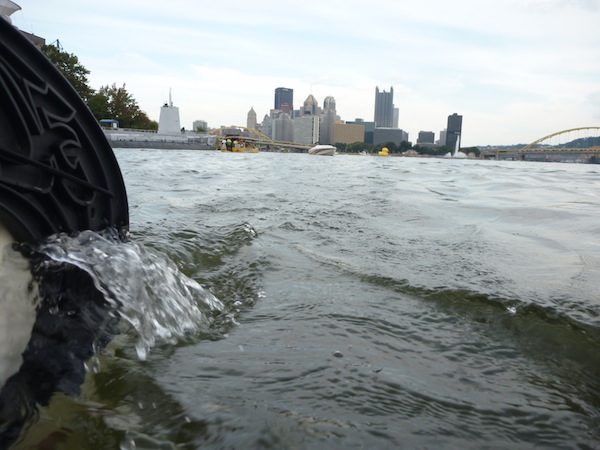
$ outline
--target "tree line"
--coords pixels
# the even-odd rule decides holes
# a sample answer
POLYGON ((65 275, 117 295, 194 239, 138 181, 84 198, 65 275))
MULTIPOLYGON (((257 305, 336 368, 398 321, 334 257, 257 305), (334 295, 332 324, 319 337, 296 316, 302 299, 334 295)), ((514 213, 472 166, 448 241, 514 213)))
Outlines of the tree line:
POLYGON ((90 87, 88 77, 90 71, 82 65, 77 56, 64 51, 55 45, 44 45, 39 48, 66 78, 79 94, 97 120, 108 119, 118 120, 120 127, 141 129, 158 130, 158 123, 150 119, 145 112, 141 110, 133 96, 127 91, 125 83, 119 88, 115 82, 110 86, 101 86, 97 91, 90 87))

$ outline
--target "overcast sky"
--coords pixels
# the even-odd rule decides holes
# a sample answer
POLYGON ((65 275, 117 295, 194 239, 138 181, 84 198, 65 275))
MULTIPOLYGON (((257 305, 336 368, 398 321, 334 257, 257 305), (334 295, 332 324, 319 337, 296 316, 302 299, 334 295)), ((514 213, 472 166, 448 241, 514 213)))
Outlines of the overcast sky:
POLYGON ((124 85, 151 119, 158 120, 161 105, 168 100, 170 88, 174 105, 180 107, 181 125, 191 130, 193 120, 206 120, 209 126, 245 125, 248 111, 253 107, 260 122, 274 105, 274 88, 285 87, 294 89, 294 105, 297 109, 312 92, 321 107, 326 96, 334 96, 341 120, 373 120, 375 88, 394 89, 394 104, 399 110, 399 126, 409 133, 409 139, 415 143, 419 131, 435 131, 436 140, 452 112, 463 115, 463 146, 528 143, 549 134, 569 128, 600 125, 600 0, 426 0, 402 1, 306 0, 302 1, 246 0, 172 0, 168 1, 16 0, 22 9, 12 15, 13 25, 53 42, 58 39, 66 52, 75 54, 90 73, 90 84, 95 90, 104 85, 124 85))

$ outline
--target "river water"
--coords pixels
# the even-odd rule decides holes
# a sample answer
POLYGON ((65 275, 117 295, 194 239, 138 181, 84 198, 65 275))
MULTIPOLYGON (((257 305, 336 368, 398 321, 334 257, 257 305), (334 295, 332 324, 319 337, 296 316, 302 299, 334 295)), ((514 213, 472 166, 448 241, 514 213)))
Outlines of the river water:
POLYGON ((54 262, 71 264, 88 273, 119 319, 120 333, 86 363, 87 373, 79 395, 56 393, 23 430, 14 448, 38 448, 393 449, 399 448, 496 449, 598 449, 600 440, 600 169, 592 165, 335 155, 330 157, 275 153, 237 154, 203 151, 115 149, 128 191, 131 221, 129 243, 117 243, 91 232, 75 238, 57 237, 42 249, 54 262))

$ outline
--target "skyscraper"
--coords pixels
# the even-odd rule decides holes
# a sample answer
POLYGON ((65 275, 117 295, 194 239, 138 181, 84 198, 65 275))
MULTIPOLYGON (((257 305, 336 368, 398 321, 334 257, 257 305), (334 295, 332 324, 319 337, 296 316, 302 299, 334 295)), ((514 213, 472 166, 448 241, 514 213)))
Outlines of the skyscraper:
POLYGON ((272 129, 273 139, 275 140, 287 142, 294 142, 294 123, 290 116, 286 113, 281 113, 278 117, 272 121, 272 129))
POLYGON ((435 140, 435 133, 430 131, 419 131, 418 135, 417 144, 434 144, 435 140))
POLYGON ((275 96, 274 109, 283 111, 289 114, 293 109, 293 89, 280 87, 275 89, 275 96))
POLYGON ((445 145, 454 149, 456 146, 457 140, 460 144, 460 138, 462 131, 462 116, 455 113, 447 117, 448 118, 446 134, 446 140, 445 145))
POLYGON ((320 127, 319 116, 315 115, 310 115, 306 115, 300 116, 293 119, 294 135, 294 142, 305 144, 315 144, 319 142, 319 137, 320 127))
POLYGON ((320 109, 318 105, 318 103, 314 96, 311 93, 304 102, 303 107, 300 108, 300 114, 301 116, 308 115, 318 115, 320 109))
POLYGON ((257 127, 257 115, 253 108, 253 106, 249 112, 248 111, 247 118, 247 123, 246 127, 249 129, 256 129, 257 127))
POLYGON ((335 99, 331 96, 327 96, 324 101, 323 112, 320 118, 320 132, 319 143, 333 145, 334 143, 334 127, 337 113, 336 110, 336 104, 335 99))
POLYGON ((393 87, 391 87, 389 93, 384 90, 380 92, 378 87, 376 87, 374 120, 377 127, 381 127, 390 128, 394 127, 394 115, 393 92, 393 87))

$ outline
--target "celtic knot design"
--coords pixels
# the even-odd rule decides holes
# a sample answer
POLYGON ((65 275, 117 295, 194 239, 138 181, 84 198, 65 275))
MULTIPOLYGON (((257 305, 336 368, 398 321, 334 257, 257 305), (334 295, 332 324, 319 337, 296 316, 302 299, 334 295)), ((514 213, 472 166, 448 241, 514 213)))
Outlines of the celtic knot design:
POLYGON ((88 229, 97 230, 112 226, 119 228, 128 226, 127 202, 122 178, 112 150, 95 120, 77 93, 40 51, 13 27, 0 20, 0 221, 6 221, 18 228, 19 224, 29 229, 22 234, 37 238, 55 232, 88 229))

